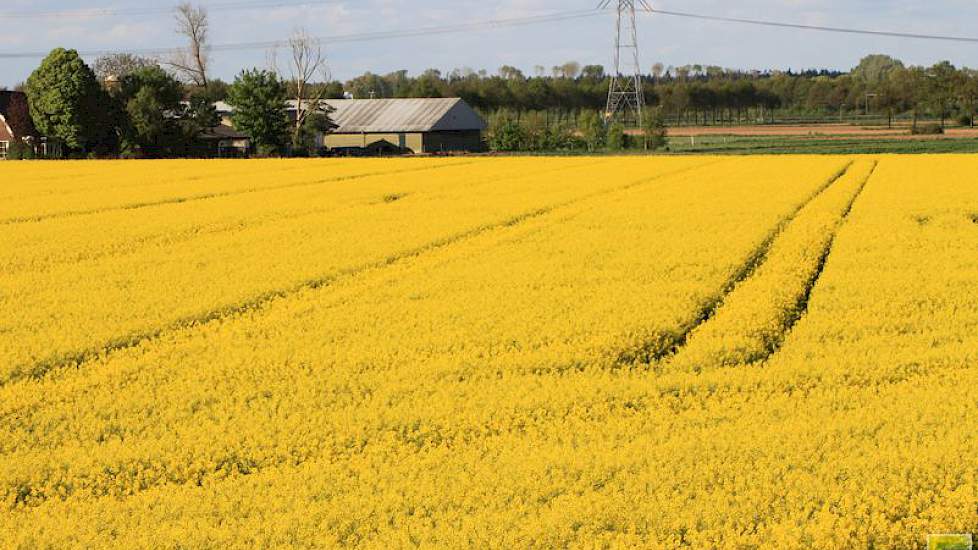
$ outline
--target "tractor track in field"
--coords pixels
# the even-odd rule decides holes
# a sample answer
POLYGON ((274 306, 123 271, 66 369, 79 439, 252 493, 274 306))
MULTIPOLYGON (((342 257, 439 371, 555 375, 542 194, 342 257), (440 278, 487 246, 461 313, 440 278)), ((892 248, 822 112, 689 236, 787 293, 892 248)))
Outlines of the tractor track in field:
POLYGON ((764 263, 771 246, 774 242, 803 209, 847 174, 855 162, 849 161, 787 215, 781 219, 759 245, 752 251, 741 265, 723 285, 715 296, 701 306, 693 320, 675 332, 661 333, 635 347, 620 352, 615 363, 620 367, 629 367, 637 365, 646 365, 661 361, 678 353, 687 343, 693 331, 714 317, 728 295, 734 290, 737 285, 751 277, 760 265, 764 263))
POLYGON ((117 206, 58 212, 33 216, 12 217, 0 219, 0 226, 45 221, 45 220, 97 214, 116 211, 136 210, 150 207, 201 201, 240 195, 275 191, 287 189, 353 181, 366 178, 436 170, 469 165, 476 161, 470 160, 441 165, 389 171, 381 171, 308 181, 297 182, 275 186, 263 187, 256 187, 240 190, 209 193, 185 197, 176 197, 151 201, 140 202, 117 206))
POLYGON ((246 313, 260 310, 278 301, 308 290, 316 290, 375 269, 380 269, 433 252, 495 230, 516 226, 566 207, 603 196, 621 192, 665 178, 710 167, 728 160, 724 158, 634 180, 627 184, 586 194, 576 198, 523 212, 497 222, 485 224, 393 254, 382 259, 352 267, 292 285, 287 288, 267 291, 246 300, 231 304, 197 315, 180 319, 161 327, 116 338, 85 350, 63 353, 48 359, 15 367, 7 377, 0 380, 0 388, 26 379, 40 380, 50 373, 74 367, 79 368, 84 364, 155 340, 167 334, 238 316, 246 313))
POLYGON ((824 271, 839 233, 847 222, 856 202, 861 196, 877 169, 879 162, 875 161, 870 171, 845 207, 833 232, 821 253, 815 268, 806 282, 803 293, 799 300, 790 311, 777 338, 764 353, 752 359, 751 364, 762 363, 777 353, 797 324, 807 314, 812 295, 824 271))

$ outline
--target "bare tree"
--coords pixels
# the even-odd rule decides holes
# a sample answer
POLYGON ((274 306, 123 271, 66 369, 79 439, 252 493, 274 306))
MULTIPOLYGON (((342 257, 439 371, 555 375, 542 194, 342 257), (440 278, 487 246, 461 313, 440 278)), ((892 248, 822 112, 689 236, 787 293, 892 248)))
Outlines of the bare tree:
POLYGON ((143 57, 129 53, 115 53, 102 56, 96 59, 94 63, 93 68, 97 78, 103 83, 112 77, 120 79, 140 69, 159 65, 156 60, 148 57, 143 57))
POLYGON ((209 23, 207 10, 203 7, 197 6, 185 2, 178 5, 175 13, 177 25, 176 32, 188 40, 188 46, 174 53, 168 65, 186 80, 200 87, 208 86, 207 71, 209 60, 209 47, 208 43, 209 23))
MULTIPOLYGON (((289 37, 288 44, 290 54, 288 74, 282 76, 283 80, 287 80, 295 93, 296 111, 292 140, 293 144, 299 143, 302 132, 311 115, 328 115, 331 110, 324 100, 328 88, 325 84, 329 82, 331 76, 321 40, 310 35, 303 29, 298 29, 289 37), (312 85, 317 77, 322 85, 314 87, 312 85)), ((272 65, 277 66, 275 51, 271 55, 272 65)))

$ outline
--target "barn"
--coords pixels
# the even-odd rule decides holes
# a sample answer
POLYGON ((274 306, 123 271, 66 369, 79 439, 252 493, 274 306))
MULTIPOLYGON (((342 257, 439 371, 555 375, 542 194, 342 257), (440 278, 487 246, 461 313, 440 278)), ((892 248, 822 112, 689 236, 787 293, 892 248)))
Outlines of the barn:
POLYGON ((325 101, 335 110, 330 116, 338 127, 324 137, 324 146, 331 150, 341 152, 403 152, 424 153, 481 151, 483 147, 482 134, 486 127, 485 121, 461 98, 406 98, 402 99, 332 99, 325 101))

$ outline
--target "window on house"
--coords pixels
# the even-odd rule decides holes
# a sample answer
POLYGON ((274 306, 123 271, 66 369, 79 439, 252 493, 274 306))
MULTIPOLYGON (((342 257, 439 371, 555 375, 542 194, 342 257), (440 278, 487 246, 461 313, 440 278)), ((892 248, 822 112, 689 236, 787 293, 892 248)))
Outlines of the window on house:
POLYGON ((6 141, 0 141, 0 160, 4 160, 7 158, 8 146, 8 142, 6 141))

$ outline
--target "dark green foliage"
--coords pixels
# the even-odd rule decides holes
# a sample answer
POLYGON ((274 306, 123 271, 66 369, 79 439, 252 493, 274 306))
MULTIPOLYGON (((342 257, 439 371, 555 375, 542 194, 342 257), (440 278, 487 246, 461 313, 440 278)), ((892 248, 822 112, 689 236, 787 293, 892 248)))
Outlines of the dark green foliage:
POLYGON ((508 152, 522 151, 527 149, 528 143, 528 139, 527 134, 520 122, 514 118, 504 117, 498 117, 497 120, 490 124, 488 131, 488 140, 490 148, 495 151, 508 152))
POLYGON ((229 89, 227 101, 236 109, 232 117, 235 128, 248 134, 262 156, 271 156, 280 154, 286 141, 289 128, 286 109, 287 86, 272 72, 258 69, 241 71, 229 89))
POLYGON ((627 139, 624 126, 620 122, 615 122, 608 127, 607 138, 607 149, 611 152, 619 152, 625 149, 627 145, 627 139))
POLYGON ((318 112, 308 114, 302 126, 298 130, 296 142, 292 144, 292 156, 314 156, 320 153, 319 147, 316 142, 317 136, 326 134, 336 128, 336 124, 332 122, 326 113, 318 112))
POLYGON ((643 146, 646 151, 655 151, 666 147, 667 143, 667 129, 660 109, 656 108, 648 108, 643 111, 642 132, 643 130, 643 146))
POLYGON ((503 152, 566 152, 584 150, 585 142, 576 135, 575 126, 570 120, 548 121, 544 113, 526 113, 519 117, 504 111, 490 117, 487 140, 491 150, 503 152))
POLYGON ((31 115, 40 133, 63 142, 67 148, 84 153, 108 154, 116 146, 115 131, 113 127, 111 99, 98 83, 93 72, 84 62, 76 51, 59 48, 52 51, 29 77, 26 86, 31 115))
POLYGON ((584 144, 589 153, 604 147, 607 137, 607 133, 604 124, 599 115, 596 111, 586 111, 580 115, 578 122, 578 127, 584 144))
POLYGON ((124 109, 129 123, 124 132, 124 149, 133 152, 138 151, 145 157, 166 157, 183 150, 191 137, 179 121, 183 110, 181 103, 183 91, 180 83, 158 66, 151 66, 135 70, 121 79, 118 98, 124 109))
POLYGON ((28 160, 35 159, 36 155, 34 149, 30 146, 22 141, 18 140, 14 140, 9 143, 6 160, 28 160))

